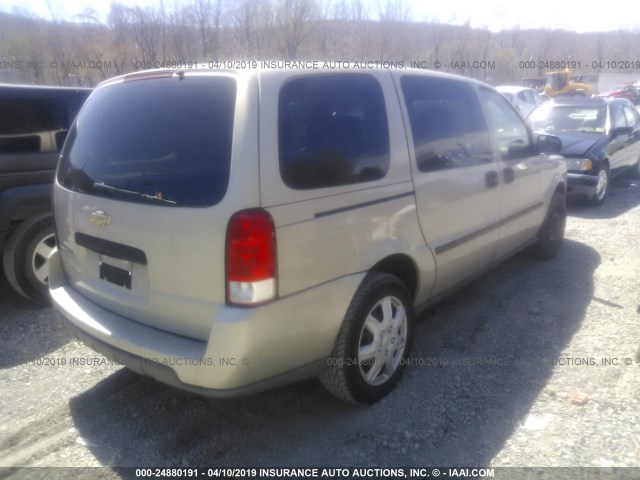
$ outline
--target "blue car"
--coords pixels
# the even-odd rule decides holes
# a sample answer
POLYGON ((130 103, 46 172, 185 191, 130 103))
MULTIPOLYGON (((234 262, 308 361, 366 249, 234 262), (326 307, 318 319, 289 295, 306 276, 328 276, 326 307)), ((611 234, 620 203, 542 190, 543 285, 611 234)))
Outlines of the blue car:
POLYGON ((606 198, 609 188, 610 179, 624 172, 629 172, 640 178, 640 115, 632 103, 626 99, 616 98, 596 98, 588 99, 572 97, 553 100, 535 108, 527 118, 532 130, 538 134, 549 134, 559 138, 563 144, 559 154, 565 157, 568 171, 568 196, 585 198, 594 205, 601 205, 606 198))

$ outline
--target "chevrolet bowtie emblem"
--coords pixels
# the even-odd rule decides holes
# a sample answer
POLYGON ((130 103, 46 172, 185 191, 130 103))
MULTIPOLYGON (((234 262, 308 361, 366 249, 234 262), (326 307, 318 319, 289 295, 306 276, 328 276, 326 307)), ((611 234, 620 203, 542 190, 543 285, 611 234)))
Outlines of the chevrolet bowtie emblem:
POLYGON ((109 215, 102 211, 95 211, 91 213, 90 217, 90 221, 101 227, 106 226, 110 224, 111 218, 109 215))

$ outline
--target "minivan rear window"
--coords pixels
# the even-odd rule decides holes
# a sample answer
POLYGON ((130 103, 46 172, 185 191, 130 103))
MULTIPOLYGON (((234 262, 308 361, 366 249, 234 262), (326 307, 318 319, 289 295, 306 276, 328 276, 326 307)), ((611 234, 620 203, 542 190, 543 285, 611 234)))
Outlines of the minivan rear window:
POLYGON ((90 97, 74 124, 62 153, 58 171, 58 181, 64 187, 77 192, 129 201, 169 206, 210 206, 219 203, 226 193, 229 177, 236 88, 235 80, 230 77, 177 76, 172 77, 131 80, 97 89, 90 97))

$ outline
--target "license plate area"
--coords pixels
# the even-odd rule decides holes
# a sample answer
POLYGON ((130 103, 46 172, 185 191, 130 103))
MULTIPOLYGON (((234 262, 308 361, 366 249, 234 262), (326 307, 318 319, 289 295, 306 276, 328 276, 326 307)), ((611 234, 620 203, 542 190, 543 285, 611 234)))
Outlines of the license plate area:
POLYGON ((99 265, 99 273, 100 279, 124 288, 131 290, 132 286, 132 263, 103 256, 100 256, 99 265))

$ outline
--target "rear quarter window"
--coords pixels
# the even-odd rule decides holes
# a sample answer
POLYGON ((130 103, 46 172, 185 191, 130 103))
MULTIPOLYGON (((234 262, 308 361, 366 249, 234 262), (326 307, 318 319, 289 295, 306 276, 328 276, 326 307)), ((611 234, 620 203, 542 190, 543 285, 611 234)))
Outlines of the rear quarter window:
POLYGON ((388 171, 390 155, 388 122, 382 89, 374 77, 366 74, 341 74, 337 75, 318 75, 291 79, 282 86, 279 98, 278 132, 279 138, 279 161, 281 177, 286 185, 293 189, 308 189, 330 187, 371 181, 383 178, 388 171))
POLYGON ((219 203, 226 193, 229 177, 236 90, 235 80, 230 77, 186 76, 185 77, 158 78, 126 81, 97 89, 90 97, 69 134, 69 138, 63 150, 58 170, 58 180, 61 185, 74 191, 127 201, 149 203, 168 206, 210 206, 219 203))

